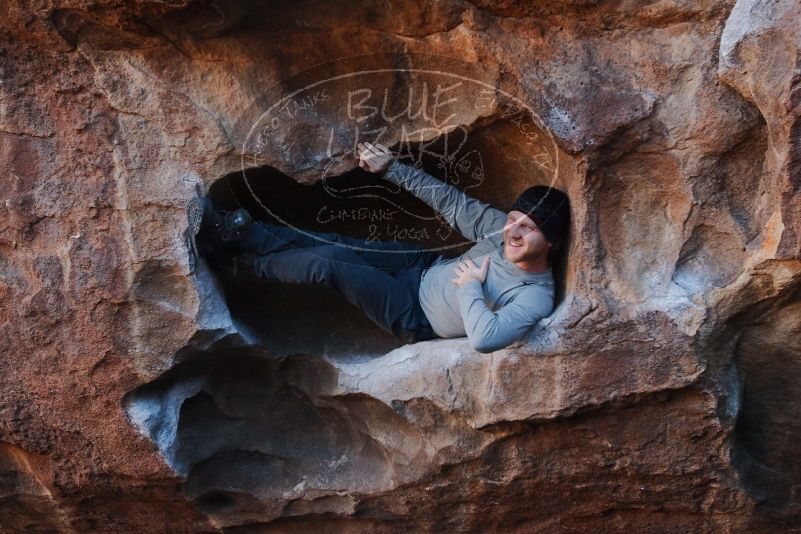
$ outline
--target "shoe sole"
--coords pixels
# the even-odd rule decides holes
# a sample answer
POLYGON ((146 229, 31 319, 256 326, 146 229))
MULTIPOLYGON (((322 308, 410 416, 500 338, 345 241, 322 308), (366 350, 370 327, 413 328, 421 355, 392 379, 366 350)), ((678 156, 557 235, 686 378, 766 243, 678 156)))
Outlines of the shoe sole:
POLYGON ((190 251, 190 271, 193 272, 196 264, 200 256, 197 243, 197 237, 200 231, 203 218, 204 208, 203 199, 198 196, 189 200, 186 207, 187 223, 187 229, 188 247, 190 251))
POLYGON ((194 237, 199 233, 203 217, 204 207, 200 198, 195 196, 194 198, 190 199, 187 205, 186 211, 187 215, 188 228, 191 236, 194 237))

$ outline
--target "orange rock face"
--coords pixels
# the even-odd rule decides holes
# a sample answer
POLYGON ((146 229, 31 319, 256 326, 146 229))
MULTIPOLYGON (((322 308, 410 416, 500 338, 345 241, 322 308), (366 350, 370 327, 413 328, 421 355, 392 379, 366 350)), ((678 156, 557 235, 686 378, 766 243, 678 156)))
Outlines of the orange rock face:
POLYGON ((4 532, 775 532, 799 528, 801 470, 796 453, 801 433, 801 75, 801 6, 791 0, 623 2, 434 2, 376 3, 52 0, 35 3, 13 0, 0 7, 0 530, 4 532), (554 184, 570 194, 572 207, 571 236, 559 262, 559 306, 524 341, 489 355, 472 351, 466 339, 432 340, 403 347, 331 291, 312 286, 289 287, 262 282, 221 255, 194 261, 188 248, 184 205, 200 189, 223 208, 246 207, 258 218, 309 229, 411 242, 454 255, 467 245, 427 205, 358 168, 355 147, 362 139, 385 143, 427 171, 504 210, 528 184, 554 184))

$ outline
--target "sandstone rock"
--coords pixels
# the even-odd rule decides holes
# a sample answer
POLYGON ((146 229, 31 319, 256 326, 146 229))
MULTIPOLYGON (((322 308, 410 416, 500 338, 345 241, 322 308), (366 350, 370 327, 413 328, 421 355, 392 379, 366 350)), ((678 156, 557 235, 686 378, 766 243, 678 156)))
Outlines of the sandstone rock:
POLYGON ((791 1, 626 2, 409 2, 381 7, 321 0, 289 3, 55 0, 33 4, 14 0, 0 9, 0 349, 0 531, 90 532, 555 532, 559 531, 772 532, 799 528, 801 514, 795 445, 799 437, 799 302, 801 278, 799 4, 791 1), (372 231, 456 253, 466 244, 420 202, 357 170, 352 148, 360 136, 407 149, 424 168, 503 210, 526 184, 551 182, 570 193, 573 215, 557 309, 522 342, 491 354, 475 353, 464 338, 402 346, 329 291, 260 283, 224 260, 190 261, 183 204, 201 188, 223 206, 245 205, 259 218, 366 237, 372 231))

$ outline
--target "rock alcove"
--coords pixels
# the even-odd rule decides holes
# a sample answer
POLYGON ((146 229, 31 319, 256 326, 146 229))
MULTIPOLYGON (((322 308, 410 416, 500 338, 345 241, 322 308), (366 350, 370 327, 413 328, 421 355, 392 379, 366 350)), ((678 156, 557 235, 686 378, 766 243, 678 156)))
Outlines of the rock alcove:
MULTIPOLYGON (((324 286, 269 283, 246 269, 235 268, 229 254, 210 255, 198 265, 197 283, 210 285, 201 294, 221 292, 237 331, 201 348, 195 345, 183 348, 175 357, 176 365, 157 379, 135 390, 125 398, 130 419, 155 442, 172 468, 185 478, 185 493, 204 512, 223 524, 237 524, 244 516, 267 522, 280 515, 353 513, 356 502, 341 491, 378 495, 436 470, 445 459, 458 457, 430 443, 432 429, 422 429, 405 419, 406 408, 354 391, 341 391, 342 373, 357 372, 360 364, 380 364, 384 355, 402 344, 362 316, 358 309, 324 286)), ((457 255, 471 246, 423 202, 402 189, 360 169, 305 186, 270 167, 233 173, 213 182, 208 195, 221 210, 245 208, 258 220, 322 232, 336 231, 356 238, 373 233, 431 249, 437 247, 447 256, 457 255)), ((555 180, 526 160, 525 147, 515 145, 515 125, 503 118, 458 134, 464 138, 462 153, 473 157, 457 185, 473 196, 507 209, 517 191, 536 183, 564 187, 566 173, 555 180), (486 169, 506 169, 502 188, 484 175, 486 169)), ((434 175, 448 140, 445 135, 422 146, 416 144, 408 156, 434 175)), ((464 339, 431 341, 440 353, 449 353, 453 364, 442 363, 450 382, 450 366, 472 352, 464 339)), ((490 438, 480 429, 453 419, 459 438, 473 454, 490 438)), ((439 420, 452 419, 441 408, 427 401, 414 401, 415 409, 439 420)), ((559 266, 566 266, 566 245, 557 259, 559 266)), ((405 351, 420 352, 420 346, 408 346, 405 351)))

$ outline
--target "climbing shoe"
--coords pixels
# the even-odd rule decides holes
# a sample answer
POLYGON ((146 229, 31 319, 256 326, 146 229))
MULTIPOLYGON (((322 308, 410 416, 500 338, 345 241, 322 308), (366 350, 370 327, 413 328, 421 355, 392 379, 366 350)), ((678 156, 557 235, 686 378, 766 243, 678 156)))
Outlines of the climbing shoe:
POLYGON ((246 236, 246 232, 253 220, 249 213, 244 209, 238 209, 232 212, 224 211, 215 211, 213 218, 213 226, 210 230, 215 237, 226 243, 242 241, 246 236))
POLYGON ((246 232, 253 220, 249 213, 242 208, 235 211, 216 211, 210 199, 202 196, 197 196, 189 201, 187 208, 188 232, 192 241, 193 251, 196 255, 204 255, 215 250, 220 251, 228 245, 238 245, 246 236, 246 232))

